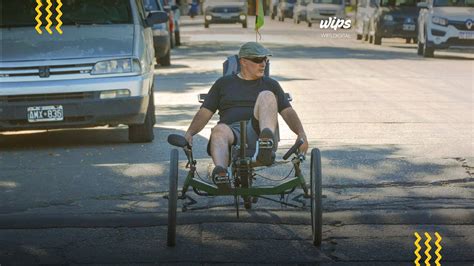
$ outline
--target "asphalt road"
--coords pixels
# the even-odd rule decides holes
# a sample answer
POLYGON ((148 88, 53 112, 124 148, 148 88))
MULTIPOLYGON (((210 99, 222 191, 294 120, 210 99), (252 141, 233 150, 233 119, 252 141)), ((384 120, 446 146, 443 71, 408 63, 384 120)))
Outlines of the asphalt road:
MULTIPOLYGON (((431 264, 435 263, 435 232, 439 232, 443 265, 472 265, 474 261, 474 156, 473 133, 474 63, 472 54, 456 51, 436 52, 436 58, 427 59, 416 56, 416 44, 406 44, 400 39, 384 39, 381 47, 355 40, 353 31, 323 31, 303 25, 266 20, 260 41, 274 52, 271 62, 271 74, 294 99, 292 104, 302 120, 312 148, 318 148, 322 151, 324 208, 323 244, 320 250, 312 246, 309 208, 287 198, 296 208, 279 204, 280 197, 261 198, 250 212, 241 211, 241 219, 236 219, 232 198, 222 197, 205 198, 190 194, 197 202, 187 212, 178 212, 178 243, 175 249, 166 248, 166 221, 169 159, 171 147, 165 142, 169 133, 184 133, 198 107, 197 94, 206 92, 222 72, 222 63, 226 57, 236 53, 241 42, 256 40, 255 31, 234 25, 213 25, 205 30, 199 17, 194 20, 183 18, 182 34, 183 46, 172 51, 172 67, 156 67, 155 95, 156 111, 155 142, 148 144, 129 144, 126 127, 0 133, 0 264, 68 263, 73 264, 150 264, 154 263, 209 264, 220 263, 289 264, 316 263, 342 265, 413 265, 415 231, 423 237, 421 255, 425 261, 425 231, 432 237, 431 264)), ((194 148, 200 175, 205 179, 209 161, 205 149, 210 130, 217 121, 217 115, 195 139, 194 148)), ((296 136, 280 121, 281 139, 278 159, 292 145, 296 136)), ((264 177, 276 179, 286 176, 289 170, 288 164, 261 172, 264 177)), ((184 160, 180 162, 180 185, 185 180, 184 160)), ((303 167, 304 176, 309 176, 309 159, 303 167)), ((256 184, 269 184, 264 178, 256 184)))

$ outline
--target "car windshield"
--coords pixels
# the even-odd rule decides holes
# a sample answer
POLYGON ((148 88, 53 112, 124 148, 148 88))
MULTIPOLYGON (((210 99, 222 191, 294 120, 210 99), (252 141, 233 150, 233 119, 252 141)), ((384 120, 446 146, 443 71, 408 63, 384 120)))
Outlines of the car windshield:
POLYGON ((313 0, 313 3, 320 4, 333 4, 340 5, 342 4, 342 0, 313 0))
MULTIPOLYGON (((133 24, 130 4, 130 0, 62 0, 62 6, 60 9, 63 15, 59 18, 64 25, 91 24, 133 24)), ((25 27, 34 26, 38 24, 35 19, 38 14, 35 10, 37 7, 37 2, 34 0, 2 0, 0 7, 1 14, 0 27, 25 27)), ((49 9, 53 15, 49 18, 56 26, 58 14, 56 10, 59 4, 55 1, 51 1, 52 5, 49 9)), ((43 13, 39 18, 44 25, 48 24, 46 19, 47 13, 46 9, 48 5, 46 1, 41 1, 42 5, 39 10, 43 13)))
POLYGON ((416 7, 417 2, 419 2, 420 1, 412 0, 382 0, 380 5, 386 7, 396 7, 405 6, 412 7, 416 7))
POLYGON ((443 7, 474 7, 474 0, 435 0, 434 2, 434 6, 443 7))
POLYGON ((296 3, 296 0, 285 0, 285 2, 293 4, 296 3))

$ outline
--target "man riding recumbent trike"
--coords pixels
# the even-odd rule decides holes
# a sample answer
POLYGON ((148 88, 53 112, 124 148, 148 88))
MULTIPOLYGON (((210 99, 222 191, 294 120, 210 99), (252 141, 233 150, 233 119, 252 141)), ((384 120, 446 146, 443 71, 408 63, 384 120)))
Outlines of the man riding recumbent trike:
MULTIPOLYGON (((188 161, 186 166, 189 170, 179 197, 186 200, 190 187, 197 195, 208 196, 234 196, 235 204, 238 217, 240 201, 239 196, 243 198, 245 208, 249 210, 259 197, 266 195, 283 195, 291 193, 297 188, 302 188, 304 198, 310 198, 313 245, 320 246, 322 236, 322 211, 321 160, 320 151, 316 148, 311 151, 310 176, 310 187, 306 183, 301 170, 301 164, 305 159, 308 143, 303 127, 298 116, 290 104, 291 97, 284 93, 278 82, 268 77, 270 51, 258 43, 250 42, 241 46, 238 56, 230 57, 224 65, 224 76, 216 81, 207 95, 200 95, 201 106, 184 136, 173 134, 169 135, 168 142, 172 145, 183 148, 188 161), (274 161, 279 139, 278 112, 292 131, 298 135, 297 140, 283 157, 285 161, 292 156, 291 162, 293 166, 289 173, 294 170, 295 176, 279 184, 272 186, 252 186, 253 182, 256 178, 256 169, 283 163, 274 161), (212 183, 196 178, 197 171, 192 149, 192 137, 203 129, 216 111, 219 111, 220 121, 212 130, 207 150, 215 166, 211 174, 212 183)), ((168 246, 174 246, 176 241, 176 228, 178 189, 178 150, 171 150, 168 204, 168 246)))

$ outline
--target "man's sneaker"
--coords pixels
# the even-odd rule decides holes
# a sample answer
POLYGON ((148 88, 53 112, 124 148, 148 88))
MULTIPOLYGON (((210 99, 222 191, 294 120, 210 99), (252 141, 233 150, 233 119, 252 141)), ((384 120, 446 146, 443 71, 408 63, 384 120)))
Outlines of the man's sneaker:
POLYGON ((230 179, 227 171, 224 167, 220 166, 217 166, 213 169, 212 174, 212 179, 214 183, 220 190, 229 190, 231 187, 230 179))
POLYGON ((269 128, 264 128, 260 133, 257 145, 258 145, 258 148, 257 161, 263 165, 268 166, 272 164, 274 159, 273 153, 274 137, 273 133, 272 132, 269 128))

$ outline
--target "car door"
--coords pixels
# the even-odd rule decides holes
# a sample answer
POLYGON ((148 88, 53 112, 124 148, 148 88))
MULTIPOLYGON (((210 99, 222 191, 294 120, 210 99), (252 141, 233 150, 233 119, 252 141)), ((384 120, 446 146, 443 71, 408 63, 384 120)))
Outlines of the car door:
POLYGON ((147 14, 143 0, 136 0, 138 11, 139 15, 140 13, 141 22, 143 29, 145 41, 145 48, 147 52, 147 64, 151 65, 152 70, 154 67, 154 60, 155 54, 153 44, 153 35, 152 28, 148 26, 145 26, 144 23, 146 19, 146 14, 147 14))

